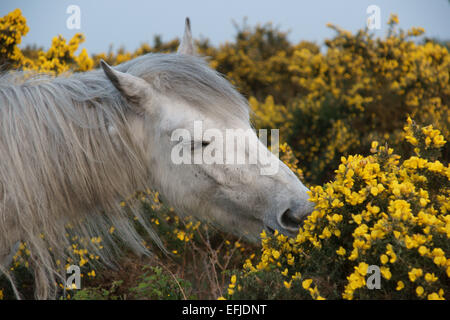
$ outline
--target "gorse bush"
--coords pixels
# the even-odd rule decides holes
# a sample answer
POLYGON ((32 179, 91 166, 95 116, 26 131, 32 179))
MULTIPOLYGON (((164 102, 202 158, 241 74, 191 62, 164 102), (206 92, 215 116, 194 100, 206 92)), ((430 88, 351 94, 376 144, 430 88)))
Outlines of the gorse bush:
MULTIPOLYGON (((338 34, 335 38, 326 42, 328 48, 326 54, 313 54, 307 50, 301 50, 296 52, 291 68, 294 74, 293 80, 297 82, 303 98, 293 101, 290 110, 293 130, 287 141, 296 151, 300 161, 304 166, 305 175, 317 183, 322 183, 338 165, 340 157, 345 154, 364 154, 369 148, 372 140, 386 141, 400 152, 407 152, 402 141, 402 126, 408 114, 419 123, 429 123, 441 131, 446 138, 449 134, 449 115, 448 108, 450 93, 449 79, 450 57, 447 48, 432 42, 418 45, 411 38, 424 32, 417 28, 405 33, 395 29, 395 18, 390 24, 388 36, 384 39, 374 39, 365 30, 353 35, 334 26, 338 34)), ((449 154, 447 146, 443 149, 444 159, 448 160, 449 154)))
POLYGON ((24 61, 24 57, 17 45, 21 43, 22 36, 26 35, 28 33, 29 29, 26 23, 26 19, 22 15, 20 9, 16 9, 2 18, 0 20, 0 65, 3 68, 13 68, 22 66, 24 61))
MULTIPOLYGON (((158 192, 149 190, 140 191, 121 202, 122 207, 141 205, 168 254, 163 253, 152 241, 144 244, 156 254, 153 259, 136 263, 139 274, 133 281, 111 280, 99 266, 98 256, 91 254, 93 247, 101 249, 105 241, 115 241, 122 247, 113 227, 106 234, 88 240, 74 237, 70 224, 66 235, 73 245, 67 249, 69 260, 55 262, 63 267, 79 264, 87 289, 66 293, 65 298, 86 299, 163 299, 184 298, 273 299, 449 299, 450 255, 450 198, 449 139, 450 55, 446 46, 422 37, 424 30, 416 27, 406 31, 398 29, 398 18, 394 15, 389 19, 386 37, 376 38, 366 30, 351 33, 333 25, 328 26, 336 31, 334 38, 325 41, 325 50, 311 42, 290 43, 286 33, 268 24, 251 27, 245 24, 238 26, 235 40, 214 48, 207 40, 196 41, 199 53, 208 57, 210 65, 222 73, 248 98, 253 111, 252 120, 256 128, 281 129, 280 159, 311 188, 311 200, 317 204, 315 210, 306 220, 295 239, 278 234, 262 234, 262 250, 189 217, 180 217, 169 207, 160 202, 158 192), (381 274, 381 289, 369 290, 366 285, 371 265, 379 266, 381 274)), ((77 34, 68 41, 61 36, 54 37, 48 50, 33 47, 19 48, 22 38, 30 31, 20 10, 16 9, 0 19, 0 66, 2 71, 16 69, 54 74, 87 71, 99 66, 100 58, 113 66, 150 52, 175 52, 180 40, 163 41, 159 35, 155 37, 152 45, 145 43, 133 53, 123 49, 90 55, 81 46, 85 35, 77 34)), ((28 245, 22 242, 11 266, 22 290, 31 294, 28 245)), ((0 280, 0 299, 14 297, 5 279, 0 280)))
POLYGON ((360 155, 343 157, 332 182, 311 188, 311 200, 316 203, 316 208, 306 220, 295 239, 276 233, 272 236, 262 232, 262 257, 256 262, 247 261, 239 278, 233 275, 226 297, 240 299, 251 297, 263 299, 277 297, 304 298, 306 292, 314 299, 330 298, 335 299, 441 299, 449 297, 450 287, 450 214, 450 167, 440 162, 439 155, 445 141, 439 131, 430 127, 420 127, 410 119, 405 129, 408 141, 412 143, 417 154, 404 160, 391 149, 374 141, 371 149, 372 155, 365 157, 360 155), (381 288, 372 290, 366 286, 366 279, 370 265, 378 266, 381 273, 381 288), (261 290, 261 281, 271 281, 270 290, 261 290))
POLYGON ((26 50, 22 51, 17 45, 21 43, 21 38, 27 34, 29 29, 26 24, 26 20, 22 15, 20 9, 17 9, 0 19, 0 65, 5 69, 21 68, 27 70, 57 74, 69 71, 86 71, 92 69, 94 62, 88 55, 86 49, 82 49, 78 56, 74 55, 79 46, 84 40, 84 35, 77 33, 67 44, 65 39, 60 35, 52 39, 52 44, 48 51, 38 50, 26 50))

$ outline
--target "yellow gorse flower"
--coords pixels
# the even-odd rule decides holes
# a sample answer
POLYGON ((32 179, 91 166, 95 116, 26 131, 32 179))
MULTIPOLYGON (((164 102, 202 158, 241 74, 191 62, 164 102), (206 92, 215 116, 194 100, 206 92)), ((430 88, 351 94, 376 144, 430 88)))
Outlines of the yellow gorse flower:
MULTIPOLYGON (((270 236, 263 234, 261 260, 254 265, 249 260, 244 267, 248 274, 259 271, 278 270, 283 277, 290 277, 294 272, 300 272, 311 255, 318 255, 328 263, 324 265, 324 270, 329 270, 329 264, 342 265, 345 259, 353 264, 353 269, 348 273, 340 298, 351 299, 361 296, 366 287, 369 265, 374 263, 379 266, 384 287, 391 283, 393 292, 403 293, 412 290, 416 298, 438 298, 445 294, 444 289, 441 296, 432 290, 437 286, 444 286, 438 275, 445 274, 447 281, 450 276, 450 259, 448 259, 450 220, 448 213, 450 194, 450 167, 444 165, 438 161, 420 157, 421 152, 427 148, 424 142, 420 144, 419 156, 413 156, 402 161, 390 148, 374 143, 372 147, 372 155, 365 157, 359 155, 343 157, 337 170, 335 180, 322 186, 311 186, 310 200, 316 203, 315 209, 306 219, 295 239, 284 238, 280 240, 279 235, 270 236), (411 267, 404 265, 404 259, 410 259, 410 255, 414 255, 418 265, 411 267), (443 182, 432 186, 427 182, 435 179, 443 182), (294 264, 287 264, 294 257, 294 264), (319 253, 327 250, 325 255, 319 253)), ((311 278, 302 278, 302 287, 315 296, 311 278)), ((420 136, 423 132, 420 126, 414 124, 415 128, 412 133, 420 141, 420 136)), ((283 279, 284 287, 292 288, 292 283, 283 279)), ((426 127, 430 133, 436 130, 430 127, 426 127)), ((413 125, 411 118, 408 125, 413 125)), ((434 136, 441 134, 436 131, 434 136)))

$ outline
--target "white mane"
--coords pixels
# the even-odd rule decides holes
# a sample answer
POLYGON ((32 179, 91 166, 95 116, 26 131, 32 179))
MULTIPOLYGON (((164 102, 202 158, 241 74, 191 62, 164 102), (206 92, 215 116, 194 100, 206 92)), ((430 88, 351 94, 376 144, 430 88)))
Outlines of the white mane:
MULTIPOLYGON (((130 137, 131 115, 136 116, 133 109, 99 69, 89 72, 53 78, 45 75, 29 77, 23 72, 12 72, 0 77, 0 257, 8 253, 18 241, 26 242, 30 249, 30 257, 35 273, 38 298, 55 297, 56 291, 55 283, 63 278, 64 269, 55 265, 57 259, 65 262, 69 241, 66 236, 66 224, 72 224, 79 237, 89 238, 102 236, 104 249, 99 251, 94 245, 90 248, 106 262, 112 263, 115 247, 108 231, 114 225, 120 238, 138 253, 148 253, 127 213, 119 207, 118 201, 129 196, 135 191, 147 187, 150 175, 141 150, 130 137), (110 127, 115 129, 113 137, 110 127)), ((116 69, 145 79, 160 93, 174 96, 200 108, 204 111, 248 121, 249 113, 246 101, 238 94, 228 82, 207 66, 203 59, 181 54, 149 54, 120 65, 116 69)), ((133 210, 138 220, 153 237, 157 238, 138 210, 133 210)), ((0 270, 9 277, 9 272, 0 264, 0 270)))

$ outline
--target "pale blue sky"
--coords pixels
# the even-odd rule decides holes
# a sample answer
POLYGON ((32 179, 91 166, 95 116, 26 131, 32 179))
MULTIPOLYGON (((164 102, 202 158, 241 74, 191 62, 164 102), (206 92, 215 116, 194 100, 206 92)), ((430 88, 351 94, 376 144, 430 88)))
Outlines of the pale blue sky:
POLYGON ((86 35, 86 41, 83 45, 91 54, 108 50, 110 44, 114 44, 114 48, 124 45, 128 50, 134 50, 143 42, 152 41, 155 34, 161 34, 166 41, 181 36, 186 15, 191 18, 194 37, 208 37, 215 45, 232 39, 235 32, 232 21, 242 22, 243 17, 248 17, 248 24, 272 22, 283 30, 291 30, 289 37, 292 41, 311 40, 321 44, 325 38, 333 37, 333 32, 325 26, 329 21, 351 31, 355 31, 365 26, 367 6, 374 4, 381 8, 381 29, 375 33, 383 36, 386 31, 386 23, 390 13, 398 13, 402 29, 417 26, 424 27, 428 36, 443 39, 450 39, 450 4, 448 0, 352 0, 340 1, 326 0, 296 1, 278 0, 274 1, 256 0, 232 0, 222 1, 200 0, 183 1, 165 0, 129 0, 123 1, 98 0, 0 0, 0 17, 16 8, 20 8, 27 19, 30 31, 23 40, 23 44, 35 44, 48 48, 54 35, 61 34, 67 39, 79 30, 67 30, 66 21, 69 16, 65 11, 70 4, 77 4, 81 9, 81 31, 86 35))

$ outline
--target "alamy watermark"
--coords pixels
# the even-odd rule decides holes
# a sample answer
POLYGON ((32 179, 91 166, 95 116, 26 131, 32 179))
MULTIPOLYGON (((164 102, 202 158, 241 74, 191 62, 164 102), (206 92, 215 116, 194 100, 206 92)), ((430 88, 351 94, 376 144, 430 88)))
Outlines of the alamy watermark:
POLYGON ((381 28, 381 10, 379 6, 375 5, 369 5, 366 10, 366 14, 370 16, 367 17, 367 28, 370 30, 380 30, 381 28))
POLYGON ((371 275, 367 278, 366 283, 367 288, 371 290, 376 289, 381 289, 381 274, 380 267, 376 265, 369 265, 367 271, 368 276, 369 274, 371 275))
POLYGON ((77 29, 77 30, 81 29, 81 10, 79 6, 77 5, 69 5, 66 10, 66 13, 70 15, 67 19, 66 22, 66 27, 70 30, 77 29))
POLYGON ((171 141, 178 143, 172 148, 171 155, 171 159, 174 164, 224 164, 231 165, 258 164, 260 167, 260 175, 273 175, 277 173, 279 168, 279 129, 270 129, 271 151, 267 149, 268 129, 262 129, 258 130, 259 138, 253 129, 231 129, 221 130, 213 128, 203 130, 203 121, 194 121, 193 137, 190 130, 181 128, 173 131, 171 137, 171 141))
POLYGON ((81 271, 79 266, 75 265, 71 265, 67 268, 66 272, 69 276, 66 280, 65 286, 65 290, 77 290, 81 289, 81 271))

